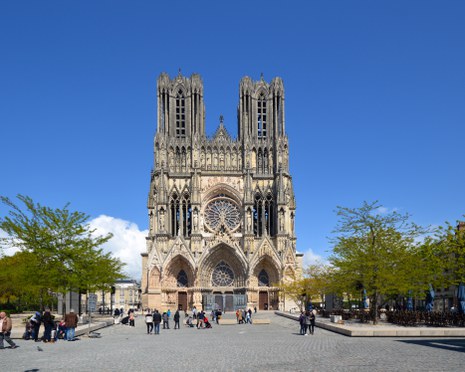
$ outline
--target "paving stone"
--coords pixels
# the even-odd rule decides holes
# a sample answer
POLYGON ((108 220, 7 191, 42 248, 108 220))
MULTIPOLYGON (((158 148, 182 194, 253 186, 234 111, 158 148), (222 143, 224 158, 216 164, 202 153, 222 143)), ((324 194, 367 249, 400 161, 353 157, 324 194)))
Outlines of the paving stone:
POLYGON ((13 372, 30 370, 49 371, 184 371, 325 371, 383 371, 387 370, 418 371, 454 371, 463 370, 463 358, 465 350, 465 342, 460 338, 410 338, 406 337, 362 338, 348 337, 319 328, 315 329, 315 335, 303 336, 299 334, 299 327, 295 320, 279 317, 270 312, 260 312, 252 317, 253 321, 269 318, 272 324, 266 326, 256 326, 248 324, 222 327, 212 322, 213 329, 199 329, 183 326, 178 330, 161 330, 160 335, 146 334, 146 327, 141 316, 137 317, 135 327, 116 325, 99 330, 101 338, 91 339, 81 335, 80 341, 70 342, 60 340, 54 344, 35 343, 31 341, 17 340, 18 350, 5 349, 0 351, 1 371, 13 372), (39 344, 43 351, 36 350, 39 344))

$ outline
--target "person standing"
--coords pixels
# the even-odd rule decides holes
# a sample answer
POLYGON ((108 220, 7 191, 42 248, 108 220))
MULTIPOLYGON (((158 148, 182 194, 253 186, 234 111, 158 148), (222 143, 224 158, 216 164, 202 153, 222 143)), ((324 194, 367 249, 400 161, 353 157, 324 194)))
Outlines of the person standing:
POLYGON ((160 332, 160 327, 161 319, 162 321, 161 314, 157 311, 159 310, 155 310, 155 311, 153 314, 154 332, 154 334, 159 334, 160 332))
POLYGON ((4 340, 10 344, 10 348, 13 349, 17 348, 18 346, 14 343, 10 337, 11 333, 12 326, 12 322, 5 312, 0 312, 0 349, 4 349, 4 340))
POLYGON ((150 334, 153 330, 153 315, 149 312, 151 311, 147 311, 146 315, 145 316, 145 321, 147 328, 147 334, 150 334))
POLYGON ((37 311, 31 318, 30 321, 32 325, 33 328, 32 333, 32 338, 33 338, 35 342, 39 342, 39 333, 41 322, 41 313, 37 311))
POLYGON ((300 331, 300 335, 304 335, 305 333, 305 316, 303 311, 301 311, 301 313, 299 317, 300 331))
POLYGON ((201 311, 199 311, 197 318, 198 324, 197 322, 197 327, 198 329, 203 328, 204 322, 204 320, 205 314, 203 310, 201 311))
POLYGON ((135 321, 134 312, 132 309, 129 313, 129 326, 130 326, 134 327, 135 325, 135 321))
POLYGON ((74 309, 70 309, 70 312, 65 315, 65 319, 64 319, 66 327, 66 337, 67 341, 74 341, 75 335, 75 328, 77 327, 78 321, 79 320, 77 314, 74 313, 74 309))
POLYGON ((309 329, 311 322, 311 317, 310 312, 308 309, 305 314, 305 324, 304 335, 307 336, 307 330, 309 329))
POLYGON ((310 334, 313 335, 314 333, 315 321, 316 315, 315 317, 315 312, 314 310, 310 312, 310 334))
POLYGON ((43 314, 42 319, 44 326, 43 342, 51 342, 51 332, 54 325, 54 321, 49 308, 46 308, 43 314))
POLYGON ((163 324, 163 329, 169 329, 169 318, 167 313, 165 312, 164 311, 162 316, 163 324))
POLYGON ((175 324, 174 325, 174 329, 180 329, 180 317, 179 310, 177 310, 174 315, 174 320, 175 324))

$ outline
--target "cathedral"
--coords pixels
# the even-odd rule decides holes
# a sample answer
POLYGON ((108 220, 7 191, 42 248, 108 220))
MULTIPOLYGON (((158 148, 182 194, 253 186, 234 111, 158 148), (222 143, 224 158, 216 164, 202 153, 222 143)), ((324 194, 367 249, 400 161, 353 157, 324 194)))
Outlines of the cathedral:
POLYGON ((238 131, 236 139, 228 133, 221 117, 215 134, 210 138, 205 135, 205 114, 203 82, 199 74, 186 77, 180 74, 172 79, 163 72, 157 80, 157 129, 154 140, 154 160, 148 197, 149 233, 146 239, 147 251, 142 254, 142 303, 144 308, 171 309, 220 309, 230 311, 240 308, 275 309, 286 310, 296 305, 280 291, 280 283, 291 281, 301 275, 303 254, 296 253, 296 237, 294 231, 296 205, 289 167, 289 148, 285 128, 285 99, 283 82, 278 76, 269 83, 262 77, 258 82, 244 76, 239 83, 239 101, 237 111, 238 131))

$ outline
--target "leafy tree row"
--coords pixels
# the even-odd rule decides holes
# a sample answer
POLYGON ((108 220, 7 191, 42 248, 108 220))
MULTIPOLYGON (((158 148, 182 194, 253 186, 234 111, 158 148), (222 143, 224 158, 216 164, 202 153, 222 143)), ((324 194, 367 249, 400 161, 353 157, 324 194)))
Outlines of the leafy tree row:
POLYGON ((21 206, 6 197, 0 197, 2 204, 9 210, 4 217, 0 217, 0 227, 8 236, 1 239, 1 247, 16 248, 20 250, 13 256, 5 256, 0 259, 0 301, 9 303, 14 302, 23 307, 37 303, 43 308, 53 297, 54 293, 65 293, 69 291, 92 292, 98 290, 108 290, 115 281, 124 277, 123 270, 124 263, 102 250, 101 246, 112 238, 111 233, 104 236, 97 235, 88 223, 90 217, 84 213, 70 210, 68 203, 62 208, 54 209, 34 202, 30 197, 18 195, 21 206))
POLYGON ((465 282, 465 231, 461 231, 451 224, 435 229, 421 227, 410 221, 410 216, 396 211, 384 212, 379 202, 365 203, 359 208, 337 207, 339 221, 332 240, 333 248, 328 265, 314 265, 307 268, 303 279, 283 285, 284 292, 299 301, 304 294, 307 298, 320 298, 325 293, 332 293, 351 298, 360 298, 361 290, 365 290, 370 302, 370 309, 375 320, 379 304, 383 303, 387 300, 401 296, 423 298, 430 285, 436 288, 445 288, 465 282))

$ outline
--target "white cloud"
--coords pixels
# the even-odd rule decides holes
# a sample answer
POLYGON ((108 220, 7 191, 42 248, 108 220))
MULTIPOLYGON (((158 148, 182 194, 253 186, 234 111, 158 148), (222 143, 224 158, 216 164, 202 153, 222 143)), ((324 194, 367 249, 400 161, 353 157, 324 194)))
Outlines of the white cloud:
POLYGON ((377 212, 380 214, 385 214, 389 211, 388 208, 382 206, 378 208, 377 207, 377 212))
POLYGON ((126 264, 124 270, 129 277, 140 281, 142 260, 140 254, 146 251, 146 247, 145 238, 148 234, 148 230, 141 231, 135 223, 106 215, 102 215, 89 222, 90 226, 96 229, 97 235, 105 235, 108 233, 113 233, 113 238, 102 246, 105 252, 111 252, 116 257, 126 264))
POLYGON ((399 208, 396 207, 390 208, 382 206, 379 206, 374 213, 376 214, 383 215, 390 213, 397 212, 399 211, 399 208))
POLYGON ((326 264, 328 263, 326 258, 318 254, 314 253, 312 249, 310 247, 308 250, 304 252, 304 267, 309 265, 318 264, 326 264))
MULTIPOLYGON (((4 249, 0 249, 0 254, 3 254, 7 256, 11 256, 15 254, 15 253, 19 251, 19 248, 13 247, 7 247, 2 241, 2 248, 4 249)), ((0 239, 9 237, 8 236, 8 235, 4 230, 0 229, 0 239)))

